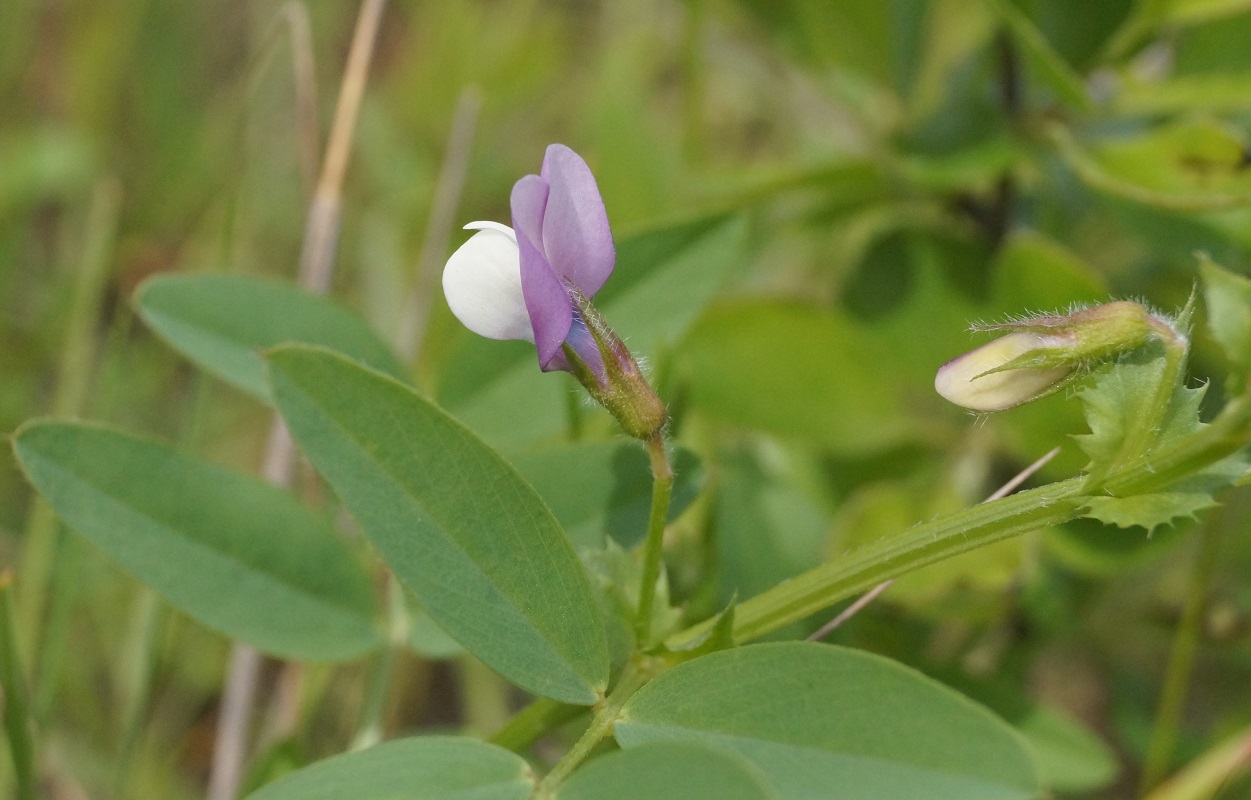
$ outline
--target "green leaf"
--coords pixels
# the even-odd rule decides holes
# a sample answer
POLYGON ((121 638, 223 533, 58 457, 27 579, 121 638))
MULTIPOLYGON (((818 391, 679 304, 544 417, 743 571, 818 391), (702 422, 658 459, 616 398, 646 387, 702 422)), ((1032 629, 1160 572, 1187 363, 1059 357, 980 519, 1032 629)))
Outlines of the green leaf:
POLYGON ((351 659, 369 652, 381 644, 370 581, 356 558, 326 520, 287 494, 257 479, 179 453, 168 446, 96 425, 41 420, 22 427, 14 437, 15 454, 32 483, 71 527, 174 605, 206 625, 279 657, 314 660, 351 659))
POLYGON ((740 754, 762 771, 778 795, 792 800, 828 798, 834 786, 840 795, 863 800, 892 800, 903 797, 923 797, 929 800, 986 800, 1035 798, 1041 793, 1035 769, 1020 737, 1006 724, 980 706, 936 682, 897 663, 874 655, 822 644, 791 642, 755 645, 720 652, 678 665, 646 686, 627 702, 615 727, 616 739, 627 749, 651 742, 696 742, 740 754))
POLYGON ((526 800, 534 789, 535 777, 524 759, 502 748, 475 739, 448 737, 416 737, 386 742, 365 750, 338 755, 293 772, 247 796, 247 800, 399 800, 526 800))
POLYGON ((1024 51, 1027 58, 1036 71, 1040 80, 1051 88, 1058 98, 1074 108, 1085 110, 1093 109, 1093 103, 1081 77, 1064 60, 1027 16, 1008 0, 992 0, 992 5, 1024 51))
MULTIPOLYGON (((625 547, 632 547, 645 537, 650 511, 652 478, 648 456, 638 444, 608 441, 559 445, 519 454, 513 458, 513 464, 545 500, 572 540, 579 547, 603 547, 605 533, 625 547)), ((672 521, 693 502, 703 484, 703 468, 697 456, 686 448, 676 448, 674 455, 675 482, 668 514, 672 521)))
POLYGON ((643 745, 626 751, 613 753, 594 759, 576 771, 556 792, 556 800, 691 800, 695 798, 715 798, 719 800, 768 800, 779 797, 768 788, 759 774, 749 762, 733 753, 715 750, 695 743, 643 745))
MULTIPOLYGON (((746 227, 741 218, 716 216, 633 234, 617 242, 617 269, 593 302, 642 363, 662 357, 683 334, 719 286, 741 264, 746 227)), ((568 391, 583 391, 572 381, 540 373, 533 346, 522 343, 501 343, 466 334, 461 347, 453 350, 440 377, 438 401, 492 444, 514 449, 562 431, 567 421, 568 391)))
POLYGON ((889 373, 889 359, 880 342, 845 318, 807 304, 755 301, 723 305, 707 313, 680 352, 681 375, 688 381, 691 405, 718 420, 793 438, 817 442, 845 452, 862 452, 905 441, 912 431, 899 379, 889 373))
POLYGON ((1083 404, 1090 433, 1074 436, 1090 459, 1089 472, 1103 472, 1135 460, 1159 444, 1197 432, 1202 427, 1197 414, 1207 387, 1191 389, 1178 379, 1162 415, 1157 407, 1162 383, 1172 380, 1168 360, 1159 345, 1152 343, 1098 369, 1093 385, 1084 387, 1077 393, 1083 404), (1150 420, 1161 420, 1157 430, 1150 420), (1145 419, 1150 429, 1142 432, 1145 419))
MULTIPOLYGON (((1168 361, 1158 347, 1148 345, 1100 369, 1093 386, 1080 391, 1091 433, 1074 436, 1091 459, 1087 471, 1097 476, 1134 462, 1152 451, 1200 432, 1207 425, 1199 420, 1199 409, 1207 386, 1192 389, 1177 380, 1162 417, 1156 408, 1161 383, 1172 381, 1168 361), (1159 418, 1159 426, 1149 422, 1159 418)), ((1088 499, 1087 515, 1106 523, 1124 527, 1140 526, 1151 530, 1215 505, 1212 493, 1229 486, 1247 472, 1247 456, 1237 453, 1202 470, 1165 485, 1162 489, 1129 496, 1098 496, 1088 499)))
POLYGON ((1185 518, 1196 519, 1198 512, 1218 505, 1210 491, 1188 491, 1158 492, 1127 497, 1094 497, 1089 499, 1086 508, 1088 516, 1105 523, 1124 528, 1139 526, 1145 528, 1150 532, 1159 526, 1170 524, 1178 519, 1185 518))
POLYGON ((1035 706, 1015 726, 1026 738, 1038 764, 1044 785, 1057 792, 1089 792, 1105 786, 1117 777, 1118 767, 1116 756, 1102 740, 1079 722, 1060 710, 1046 706, 1035 706))
POLYGON ((1233 372, 1230 376, 1230 387, 1237 387, 1241 385, 1251 367, 1251 279, 1224 269, 1205 256, 1200 255, 1200 271, 1209 328, 1233 367, 1233 372))
POLYGON ((277 404, 298 443, 348 507, 403 584, 412 590, 439 626, 501 675, 530 691, 567 703, 595 703, 607 682, 608 663, 605 636, 590 581, 560 525, 534 490, 497 454, 454 419, 401 383, 330 351, 292 344, 270 352, 271 380, 277 404))
POLYGON ((402 378, 406 373, 390 351, 360 318, 325 299, 280 282, 232 275, 171 275, 146 280, 135 295, 138 310, 145 323, 175 349, 208 372, 265 402, 269 399, 262 350, 286 342, 314 344, 336 350, 384 372, 402 378))
POLYGON ((1100 192, 1162 209, 1196 212, 1243 208, 1251 204, 1251 175, 1244 167, 1245 136, 1240 130, 1224 122, 1201 118, 1150 129, 1149 133, 1104 141, 1089 149, 1079 146, 1068 131, 1057 124, 1047 129, 1068 165, 1086 185, 1100 192))
POLYGON ((718 476, 715 512, 718 525, 715 544, 720 588, 717 601, 724 604, 733 598, 754 596, 819 563, 829 532, 829 514, 798 480, 793 462, 776 451, 753 452, 744 449, 722 453, 718 458, 718 476))

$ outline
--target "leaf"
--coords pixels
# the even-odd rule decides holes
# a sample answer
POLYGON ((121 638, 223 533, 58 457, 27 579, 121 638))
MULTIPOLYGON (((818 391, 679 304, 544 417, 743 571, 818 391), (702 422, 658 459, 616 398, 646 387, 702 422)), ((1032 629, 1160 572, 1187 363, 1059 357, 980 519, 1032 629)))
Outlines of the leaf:
POLYGON ((768 800, 779 797, 770 790, 750 763, 737 755, 691 743, 673 743, 644 745, 625 751, 613 753, 594 759, 576 771, 556 792, 556 800, 691 800, 695 798, 715 798, 719 800, 768 800))
POLYGON ((608 664, 605 635, 589 579, 559 524, 534 490, 504 460, 457 421, 397 381, 332 352, 292 344, 269 352, 271 381, 279 409, 300 446, 338 494, 395 573, 440 627, 501 675, 533 693, 580 705, 595 703, 607 683, 608 664))
MULTIPOLYGON (((744 221, 735 217, 716 216, 638 233, 618 241, 616 270, 593 302, 642 363, 661 357, 683 334, 718 287, 743 263, 744 221)), ((567 421, 568 391, 583 391, 574 382, 540 373, 533 346, 522 343, 504 343, 466 336, 461 347, 453 350, 441 374, 437 393, 439 402, 492 444, 515 449, 562 431, 567 421)))
POLYGON ((97 425, 40 420, 23 426, 14 437, 14 452, 31 482, 70 526, 141 581, 203 624, 279 657, 313 660, 345 660, 366 654, 382 644, 370 581, 356 558, 326 520, 280 490, 251 477, 182 454, 165 445, 97 425))
MULTIPOLYGON (((603 548, 605 533, 626 548, 636 545, 645 537, 650 512, 652 479, 649 460, 644 450, 635 442, 606 441, 565 444, 526 452, 513 457, 513 464, 545 500, 577 547, 603 548)), ((704 483, 704 470, 698 458, 691 450, 676 448, 673 459, 675 479, 668 517, 671 522, 694 501, 704 483)))
POLYGON ((1170 524, 1181 517, 1195 519, 1198 512, 1219 505, 1207 491, 1179 492, 1159 492, 1122 498, 1109 496, 1089 498, 1086 508, 1088 516, 1105 523, 1124 528, 1140 526, 1150 532, 1159 526, 1170 524))
POLYGON ((1102 740, 1079 722, 1060 710, 1046 706, 1035 706, 1015 726, 1026 738, 1037 761, 1044 785, 1057 792, 1088 792, 1104 787, 1116 778, 1118 771, 1116 756, 1102 740))
POLYGON ((349 797, 355 800, 478 800, 526 800, 534 790, 535 778, 528 764, 519 756, 494 745, 468 738, 431 736, 402 739, 383 743, 365 750, 338 755, 302 768, 248 795, 246 800, 338 800, 349 797))
POLYGON ((1104 141, 1089 149, 1079 146, 1068 131, 1057 124, 1050 126, 1048 132, 1068 165, 1084 183, 1094 190, 1161 209, 1196 212, 1241 208, 1251 205, 1251 172, 1245 169, 1243 154, 1246 145, 1241 131, 1223 122, 1200 118, 1151 129, 1149 133, 1104 141))
MULTIPOLYGON (((1199 409, 1207 386, 1191 389, 1178 380, 1158 428, 1143 421, 1160 418, 1155 409, 1157 388, 1168 378, 1168 363, 1158 347, 1146 346, 1101 369, 1093 386, 1079 391, 1091 433, 1074 437, 1091 459, 1087 471, 1098 475, 1135 462, 1152 451, 1198 433, 1207 425, 1199 420, 1199 409)), ((1149 531, 1217 504, 1211 494, 1230 485, 1247 472, 1247 455, 1239 452, 1157 490, 1124 497, 1098 496, 1088 499, 1087 514, 1103 522, 1121 527, 1141 526, 1149 531)))
POLYGON ((898 377, 891 375, 880 343, 845 318, 809 305, 771 301, 750 301, 723 305, 705 315, 687 340, 680 355, 680 373, 688 381, 691 405, 717 420, 834 447, 841 451, 858 453, 906 441, 912 430, 898 377))
POLYGON ((448 635, 425 611, 413 604, 408 610, 408 632, 407 645, 413 652, 432 660, 450 659, 464 652, 462 646, 448 635))
POLYGON ((1230 376, 1230 386, 1239 386, 1245 378, 1251 365, 1251 279, 1222 268, 1204 255, 1200 255, 1200 271, 1209 328, 1213 336, 1223 349, 1233 368, 1233 372, 1230 376))
POLYGON ((1201 427, 1197 412, 1207 387, 1190 389, 1179 380, 1174 388, 1159 429, 1148 430, 1135 441, 1127 441, 1148 420, 1159 419, 1157 392, 1164 381, 1169 380, 1169 364, 1160 346, 1153 344, 1134 351, 1099 369, 1092 385, 1083 388, 1077 393, 1083 404, 1090 433, 1073 436, 1090 458, 1089 472, 1105 471, 1135 460, 1159 444, 1197 432, 1201 427))
POLYGON ((1038 797, 1040 789, 1034 766, 1017 733, 990 712, 938 683, 895 662, 871 654, 822 644, 792 642, 754 645, 717 653, 678 665, 643 688, 627 702, 615 727, 616 739, 627 749, 653 742, 697 742, 742 755, 762 772, 778 795, 793 800, 828 798, 834 786, 839 795, 864 800, 895 800, 902 797, 923 797, 929 800, 988 800, 1038 797))
POLYGON ((1070 67, 1025 14, 1008 0, 992 0, 993 7, 1024 51, 1027 58, 1036 70, 1041 81, 1050 87, 1059 99, 1072 107, 1082 110, 1093 109, 1093 103, 1080 75, 1070 67))
POLYGON ((261 400, 268 401, 268 386, 260 351, 288 341, 320 345, 337 351, 401 379, 406 373, 387 346, 380 342, 363 320, 326 299, 283 283, 235 275, 168 275, 146 280, 136 293, 137 308, 145 323, 174 348, 206 371, 261 400))
POLYGON ((775 451, 753 452, 745 449, 724 452, 718 458, 718 477, 715 512, 718 525, 715 543, 719 583, 718 602, 725 604, 733 598, 754 596, 819 563, 829 530, 829 514, 805 488, 795 474, 801 469, 775 451))

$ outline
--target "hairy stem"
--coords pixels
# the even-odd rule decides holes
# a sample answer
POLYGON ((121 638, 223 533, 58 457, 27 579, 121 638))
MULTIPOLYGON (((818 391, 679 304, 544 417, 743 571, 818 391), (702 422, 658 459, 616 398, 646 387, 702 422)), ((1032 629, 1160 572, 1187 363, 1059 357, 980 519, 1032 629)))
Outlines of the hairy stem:
POLYGON ((651 637, 651 624, 656 589, 663 551, 663 541, 674 476, 665 447, 663 434, 659 432, 644 442, 650 458, 653 477, 652 504, 644 550, 644 559, 635 628, 638 647, 646 647, 651 637))

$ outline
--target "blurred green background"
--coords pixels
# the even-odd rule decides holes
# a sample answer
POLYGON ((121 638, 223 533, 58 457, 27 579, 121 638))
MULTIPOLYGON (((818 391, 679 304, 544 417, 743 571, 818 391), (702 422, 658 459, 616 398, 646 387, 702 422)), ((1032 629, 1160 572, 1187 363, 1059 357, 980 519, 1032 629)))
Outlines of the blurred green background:
MULTIPOLYGON (((1075 475, 1085 462, 1068 435, 1084 430, 1078 405, 1062 394, 988 419, 971 417, 933 395, 933 370, 977 342, 968 323, 1128 296, 1173 311, 1195 282, 1197 250, 1246 275, 1251 234, 1251 3, 1234 0, 1004 0, 635 0, 427 0, 386 6, 342 191, 342 223, 332 294, 410 358, 418 385, 515 459, 534 458, 573 439, 612 439, 607 418, 576 400, 566 376, 539 374, 526 347, 482 342, 459 328, 437 291, 437 273, 471 219, 507 220, 511 183, 538 168, 547 143, 565 142, 594 169, 620 246, 619 268, 600 305, 648 366, 672 408, 675 439, 703 459, 704 494, 672 528, 671 593, 692 620, 862 543, 978 501, 1055 445, 1063 449, 1041 478, 1075 475)), ((160 273, 225 272, 295 280, 304 226, 358 9, 349 3, 8 0, 0 5, 0 431, 45 413, 99 419, 166 439, 221 463, 256 472, 270 418, 261 404, 194 370, 137 322, 130 298, 141 280, 160 273)), ((1234 496, 1208 519, 1151 534, 1082 523, 995 546, 909 576, 833 637, 914 665, 989 704, 1046 745, 1052 787, 1067 797, 1135 798, 1174 637, 1198 643, 1187 696, 1161 761, 1170 773, 1251 722, 1251 545, 1246 497, 1234 496)), ((50 797, 193 797, 202 792, 228 643, 160 605, 99 554, 68 534, 59 540, 38 653, 27 653, 50 797)), ((267 698, 298 679, 294 709, 269 702, 251 765, 253 781, 346 747, 366 665, 291 671, 271 662, 263 684, 267 698)), ((435 662, 428 647, 405 663, 393 692, 390 731, 475 728, 472 664, 435 662)), ((12 458, 0 459, 0 565, 15 565, 21 598, 24 533, 39 514, 12 458)), ((1192 370, 1220 401, 1222 366, 1199 321, 1192 370)), ((1207 796, 1247 797, 1244 777, 1207 796)))

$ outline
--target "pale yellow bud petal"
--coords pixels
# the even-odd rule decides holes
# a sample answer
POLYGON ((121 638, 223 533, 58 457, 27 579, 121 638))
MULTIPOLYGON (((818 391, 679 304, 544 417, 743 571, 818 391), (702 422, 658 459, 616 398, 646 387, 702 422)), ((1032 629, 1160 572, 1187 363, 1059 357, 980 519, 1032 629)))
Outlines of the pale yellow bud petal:
POLYGON ((939 369, 935 379, 935 388, 940 395, 955 404, 976 411, 998 411, 1016 406, 1045 394, 1073 372, 1074 367, 1070 365, 1056 367, 1013 369, 996 372, 992 371, 1021 356, 1039 350, 1072 346, 1070 340, 1063 337, 1024 332, 1013 332, 975 349, 945 364, 939 369))

